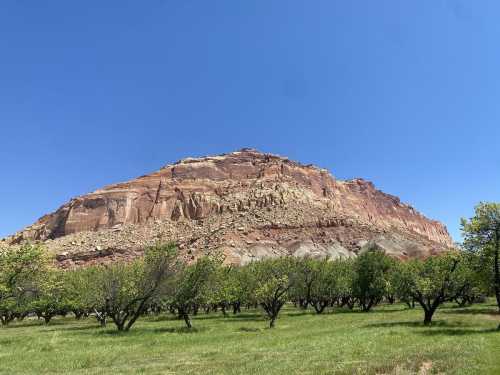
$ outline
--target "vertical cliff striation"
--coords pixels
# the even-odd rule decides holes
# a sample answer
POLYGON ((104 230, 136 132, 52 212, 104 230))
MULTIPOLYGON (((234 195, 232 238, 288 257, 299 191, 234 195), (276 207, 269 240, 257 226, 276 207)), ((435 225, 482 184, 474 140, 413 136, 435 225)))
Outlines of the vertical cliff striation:
POLYGON ((345 181, 336 180, 328 171, 310 165, 306 166, 282 157, 249 149, 216 156, 185 159, 152 173, 127 182, 111 185, 71 200, 53 213, 46 215, 29 227, 6 239, 9 243, 20 243, 27 240, 43 241, 63 265, 105 261, 136 256, 147 245, 159 240, 172 240, 177 242, 186 257, 194 258, 199 255, 215 251, 223 251, 228 262, 243 263, 260 257, 281 255, 310 256, 352 256, 375 244, 393 255, 401 258, 426 256, 444 250, 453 244, 445 227, 439 222, 428 219, 396 197, 377 190, 372 183, 361 179, 345 181))

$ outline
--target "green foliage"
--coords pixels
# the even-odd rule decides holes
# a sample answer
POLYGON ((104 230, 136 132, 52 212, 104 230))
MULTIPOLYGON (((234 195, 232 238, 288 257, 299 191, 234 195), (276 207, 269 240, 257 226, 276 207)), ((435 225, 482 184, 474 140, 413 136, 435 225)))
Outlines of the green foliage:
POLYGON ((198 259, 193 265, 183 265, 181 269, 172 280, 168 287, 166 295, 169 300, 172 307, 178 311, 179 317, 183 318, 186 324, 187 328, 192 328, 190 314, 196 311, 199 306, 210 301, 211 296, 213 298, 212 288, 215 288, 216 276, 220 266, 221 259, 206 256, 198 259))
POLYGON ((430 323, 435 310, 445 302, 453 300, 462 306, 478 301, 488 290, 482 287, 479 269, 484 259, 482 252, 452 252, 422 260, 400 262, 373 248, 354 259, 269 258, 240 267, 224 265, 221 256, 201 257, 191 265, 178 258, 174 244, 158 245, 146 249, 144 257, 128 262, 121 262, 63 271, 49 267, 39 248, 28 246, 1 253, 1 286, 0 314, 2 321, 7 322, 33 312, 48 323, 55 315, 65 315, 70 311, 78 318, 94 315, 103 327, 111 319, 119 331, 128 331, 141 315, 170 311, 185 321, 187 327, 192 328, 191 316, 203 309, 207 312, 221 308, 225 317, 230 307, 235 314, 241 312, 242 307, 261 306, 272 329, 281 311, 289 301, 300 305, 304 310, 311 306, 318 315, 330 308, 347 306, 352 309, 357 301, 364 312, 369 310, 385 299, 392 304, 396 298, 411 305, 418 301, 425 313, 424 323, 430 323))
POLYGON ((289 294, 293 285, 294 279, 295 263, 293 259, 289 257, 283 257, 281 258, 274 258, 266 259, 250 264, 249 268, 255 278, 254 289, 253 293, 256 302, 261 305, 267 316, 270 322, 270 328, 274 327, 280 311, 283 306, 289 299, 289 294))
POLYGON ((460 308, 484 300, 488 292, 488 286, 484 284, 482 274, 479 270, 482 262, 480 257, 476 253, 461 252, 460 255, 461 260, 454 277, 457 284, 457 289, 454 298, 460 308))
POLYGON ((401 294, 410 296, 418 302, 424 310, 424 324, 431 324, 433 315, 438 307, 445 302, 455 298, 463 286, 463 278, 467 273, 466 268, 466 262, 462 262, 464 256, 460 253, 451 251, 440 255, 429 257, 424 260, 415 259, 401 265, 399 276, 398 285, 401 294))
POLYGON ((36 282, 36 289, 30 306, 32 311, 36 313, 38 317, 43 318, 47 325, 53 317, 57 315, 64 315, 71 310, 70 300, 68 298, 68 284, 66 284, 66 271, 54 268, 50 268, 37 275, 36 282))
POLYGON ((290 297, 302 308, 306 309, 311 302, 311 296, 312 288, 319 282, 318 278, 320 275, 317 259, 307 258, 296 259, 294 266, 294 283, 293 287, 290 291, 290 297))
POLYGON ((336 262, 331 262, 326 259, 322 260, 314 260, 312 263, 312 267, 313 281, 310 285, 309 294, 308 298, 316 313, 320 314, 324 311, 326 307, 331 305, 337 301, 339 296, 338 283, 338 277, 340 274, 338 267, 340 263, 336 262))
POLYGON ((375 249, 363 253, 357 257, 354 266, 355 272, 355 276, 353 280, 353 294, 358 301, 363 311, 368 311, 374 306, 380 302, 386 294, 390 278, 390 272, 391 268, 394 264, 394 260, 387 256, 380 250, 375 249))
POLYGON ((0 319, 3 324, 7 324, 15 318, 25 316, 30 295, 34 290, 34 281, 36 276, 43 273, 47 266, 48 260, 43 250, 40 246, 31 244, 26 244, 20 247, 8 247, 0 249, 0 319))
POLYGON ((214 276, 214 283, 209 294, 209 304, 220 307, 225 316, 227 308, 232 307, 234 314, 241 312, 241 304, 248 303, 251 299, 251 279, 246 267, 230 266, 222 266, 218 267, 214 276))
POLYGON ((66 290, 66 296, 69 307, 77 319, 87 316, 94 311, 101 301, 100 305, 104 306, 104 301, 100 293, 98 293, 99 289, 97 282, 99 279, 99 275, 100 267, 90 266, 89 267, 79 268, 67 271, 64 276, 67 287, 66 290))
POLYGON ((96 278, 99 300, 98 305, 104 303, 104 311, 114 322, 118 330, 128 331, 142 313, 146 310, 148 302, 152 300, 161 290, 164 284, 176 275, 179 266, 175 245, 171 244, 161 245, 159 244, 146 249, 144 258, 138 259, 128 263, 120 262, 100 267, 96 278))
POLYGON ((500 311, 500 203, 485 203, 483 202, 475 207, 475 215, 468 220, 462 219, 461 223, 464 240, 464 248, 474 253, 478 254, 480 260, 477 269, 478 274, 481 275, 481 279, 486 287, 494 291, 497 301, 497 305, 500 311))
POLYGON ((323 313, 328 306, 352 304, 352 288, 353 264, 352 260, 336 259, 338 260, 322 259, 300 258, 295 260, 295 267, 293 275, 293 286, 290 293, 293 300, 301 307, 305 309, 310 304, 318 314, 323 313))

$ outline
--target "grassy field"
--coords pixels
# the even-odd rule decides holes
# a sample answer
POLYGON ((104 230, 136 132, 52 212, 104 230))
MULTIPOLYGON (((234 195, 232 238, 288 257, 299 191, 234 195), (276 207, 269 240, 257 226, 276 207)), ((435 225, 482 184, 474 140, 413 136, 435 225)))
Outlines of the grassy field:
POLYGON ((35 320, 29 320, 0 329, 0 374, 261 374, 426 374, 435 373, 458 374, 500 374, 500 332, 495 331, 498 321, 493 304, 482 304, 463 309, 447 307, 437 311, 433 327, 424 327, 421 323, 422 313, 421 309, 409 310, 402 305, 380 307, 369 313, 338 311, 320 316, 288 307, 281 316, 274 330, 267 329, 267 323, 258 311, 244 311, 241 315, 224 317, 218 314, 201 315, 193 319, 195 329, 191 332, 185 330, 181 321, 166 316, 143 318, 127 333, 117 333, 111 325, 105 329, 98 328, 93 317, 79 322, 69 318, 55 319, 48 327, 35 320))

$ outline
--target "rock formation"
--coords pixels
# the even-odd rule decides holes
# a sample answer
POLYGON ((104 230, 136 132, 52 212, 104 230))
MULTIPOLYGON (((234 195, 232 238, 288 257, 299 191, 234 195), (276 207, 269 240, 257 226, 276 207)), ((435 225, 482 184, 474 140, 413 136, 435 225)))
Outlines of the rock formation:
POLYGON ((347 257, 352 256, 375 244, 398 258, 424 257, 451 247, 452 241, 446 229, 441 223, 428 219, 396 197, 377 190, 372 183, 361 179, 345 181, 336 180, 328 171, 310 165, 306 166, 285 158, 248 149, 243 150, 218 156, 198 158, 188 158, 162 168, 158 171, 124 183, 115 184, 71 200, 56 211, 41 218, 34 224, 3 241, 13 244, 29 241, 43 241, 63 266, 93 262, 103 262, 138 256, 147 245, 159 241, 176 241, 184 256, 192 258, 215 251, 224 252, 227 262, 244 263, 261 257, 281 255, 347 257))

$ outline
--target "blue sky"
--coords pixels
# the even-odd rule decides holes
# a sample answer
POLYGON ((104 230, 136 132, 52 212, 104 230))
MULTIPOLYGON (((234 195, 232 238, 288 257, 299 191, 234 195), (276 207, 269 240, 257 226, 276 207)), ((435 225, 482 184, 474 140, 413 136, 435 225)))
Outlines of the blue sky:
POLYGON ((472 215, 474 205, 481 200, 499 200, 500 174, 500 21, 500 2, 452 0, 393 1, 273 0, 235 1, 65 1, 5 0, 0 2, 0 236, 13 233, 73 197, 110 183, 126 180, 146 173, 184 157, 223 153, 249 146, 329 169, 338 178, 362 177, 373 181, 378 188, 396 195, 430 217, 443 221, 457 241, 460 237, 459 217, 472 215))

